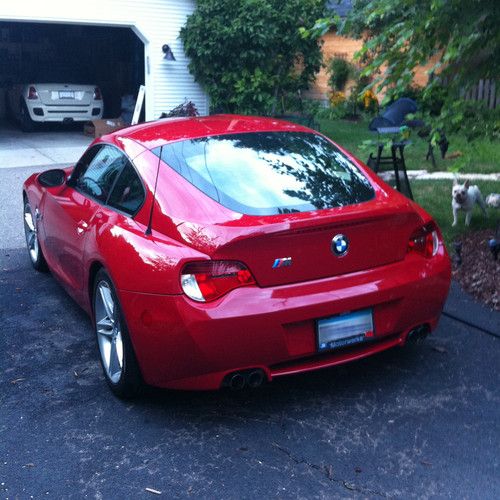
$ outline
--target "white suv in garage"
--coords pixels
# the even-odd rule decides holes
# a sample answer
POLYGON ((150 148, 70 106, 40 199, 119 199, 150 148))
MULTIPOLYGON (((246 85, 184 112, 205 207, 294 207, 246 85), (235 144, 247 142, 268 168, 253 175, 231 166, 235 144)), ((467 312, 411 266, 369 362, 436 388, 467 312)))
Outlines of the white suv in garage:
POLYGON ((29 83, 31 84, 16 85, 11 88, 8 93, 9 109, 12 115, 20 124, 24 132, 33 130, 35 123, 50 122, 70 123, 76 121, 82 122, 102 118, 103 110, 103 99, 99 88, 94 85, 90 85, 47 83, 29 83))

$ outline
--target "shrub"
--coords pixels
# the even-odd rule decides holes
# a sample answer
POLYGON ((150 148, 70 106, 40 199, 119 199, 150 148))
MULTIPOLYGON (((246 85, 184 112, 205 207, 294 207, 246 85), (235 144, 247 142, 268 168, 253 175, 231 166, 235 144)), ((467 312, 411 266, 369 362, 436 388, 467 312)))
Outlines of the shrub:
POLYGON ((190 117, 199 116, 199 113, 195 105, 192 101, 186 101, 172 109, 167 113, 162 113, 159 118, 176 117, 190 117))
POLYGON ((367 112, 372 114, 377 112, 379 108, 379 103, 377 97, 371 89, 367 89, 369 90, 365 90, 360 99, 362 106, 363 110, 367 112))
POLYGON ((379 108, 379 103, 377 98, 371 87, 371 79, 369 76, 363 75, 359 69, 352 75, 356 77, 356 85, 351 89, 351 94, 356 103, 353 107, 357 107, 358 109, 370 114, 374 114, 378 112, 379 108))
POLYGON ((344 91, 347 82, 352 72, 352 65, 344 59, 340 58, 334 58, 329 61, 328 67, 328 72, 330 75, 328 82, 330 87, 333 91, 344 91))
POLYGON ((198 0, 195 11, 188 19, 180 34, 187 55, 191 60, 189 67, 191 72, 210 97, 212 108, 218 111, 254 114, 274 114, 280 104, 285 102, 288 95, 296 95, 299 91, 307 88, 320 68, 322 56, 318 38, 303 38, 298 29, 305 24, 311 24, 323 14, 324 0, 225 0, 198 0))
POLYGON ((412 99, 418 103, 422 103, 423 97, 423 93, 424 89, 422 87, 415 84, 412 84, 402 91, 400 95, 396 96, 399 97, 404 97, 412 99))
POLYGON ((332 107, 336 107, 342 104, 346 101, 346 97, 344 93, 340 91, 333 91, 330 95, 330 96, 329 100, 332 107))

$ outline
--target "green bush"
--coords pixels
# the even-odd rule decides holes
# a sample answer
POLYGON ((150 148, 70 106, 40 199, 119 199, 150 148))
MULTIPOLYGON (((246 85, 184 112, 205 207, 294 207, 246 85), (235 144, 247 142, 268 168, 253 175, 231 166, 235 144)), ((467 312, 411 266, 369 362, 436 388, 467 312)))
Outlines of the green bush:
POLYGON ((339 91, 344 91, 347 82, 352 72, 352 66, 349 62, 344 59, 340 58, 334 58, 329 61, 328 67, 328 72, 330 75, 328 82, 331 89, 339 91))
POLYGON ((412 83, 412 84, 406 87, 397 97, 402 97, 409 98, 415 101, 420 104, 422 103, 423 97, 423 93, 424 89, 422 87, 412 83))
POLYGON ((318 39, 313 37, 305 38, 300 35, 299 27, 312 22, 323 14, 324 0, 224 0, 198 0, 194 13, 188 17, 186 24, 181 30, 180 37, 184 44, 186 54, 191 60, 189 67, 191 72, 210 97, 212 109, 216 111, 250 114, 272 114, 285 111, 278 109, 288 98, 307 88, 321 67, 322 54, 318 39))
POLYGON ((371 76, 363 75, 360 70, 357 70, 354 75, 356 80, 356 83, 350 94, 356 98, 356 105, 358 109, 370 115, 377 114, 379 110, 379 105, 378 100, 370 86, 372 81, 371 76), (370 96, 367 100, 367 107, 365 104, 365 96, 368 94, 370 96))
POLYGON ((439 116, 447 99, 447 91, 445 87, 436 85, 423 89, 419 97, 422 105, 422 110, 430 115, 430 116, 435 117, 439 116))

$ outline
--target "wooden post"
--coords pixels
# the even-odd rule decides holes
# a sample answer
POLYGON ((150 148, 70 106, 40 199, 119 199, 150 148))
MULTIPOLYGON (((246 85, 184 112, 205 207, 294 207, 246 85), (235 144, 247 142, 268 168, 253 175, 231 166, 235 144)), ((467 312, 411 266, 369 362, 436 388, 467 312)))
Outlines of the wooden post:
POLYGON ((496 105, 496 82, 493 80, 492 79, 490 92, 489 107, 491 109, 495 109, 496 105))
POLYGON ((484 81, 484 98, 486 106, 488 106, 490 89, 490 80, 488 79, 484 81))
POLYGON ((484 84, 484 80, 480 78, 478 86, 478 90, 477 101, 479 101, 483 100, 484 84))

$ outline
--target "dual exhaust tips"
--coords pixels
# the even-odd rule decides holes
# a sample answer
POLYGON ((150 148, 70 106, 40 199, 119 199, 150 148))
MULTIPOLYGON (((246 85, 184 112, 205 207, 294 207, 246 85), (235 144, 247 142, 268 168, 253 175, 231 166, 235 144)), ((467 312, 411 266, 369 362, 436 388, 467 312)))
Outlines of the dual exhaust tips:
MULTIPOLYGON (((266 375, 262 369, 250 369, 252 370, 239 371, 231 373, 226 376, 222 385, 230 388, 235 391, 242 390, 247 387, 252 388, 256 388, 262 385, 266 379, 266 375)), ((411 330, 407 337, 407 343, 420 343, 430 334, 430 328, 426 323, 411 330)))
POLYGON ((229 387, 233 390, 242 390, 246 387, 252 388, 256 388, 262 385, 266 379, 265 372, 261 369, 250 370, 237 372, 232 373, 226 376, 223 386, 224 385, 229 387))

